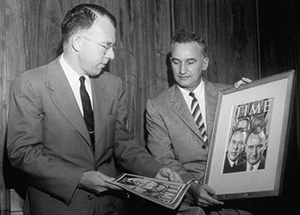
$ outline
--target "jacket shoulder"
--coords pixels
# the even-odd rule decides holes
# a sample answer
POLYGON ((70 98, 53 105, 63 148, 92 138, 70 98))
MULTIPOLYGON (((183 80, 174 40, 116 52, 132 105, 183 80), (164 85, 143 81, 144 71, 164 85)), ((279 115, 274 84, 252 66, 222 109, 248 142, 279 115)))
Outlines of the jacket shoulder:
POLYGON ((34 88, 38 88, 46 86, 47 72, 50 64, 46 64, 48 65, 45 65, 28 70, 18 75, 14 81, 14 83, 13 84, 15 89, 18 89, 24 87, 29 86, 29 85, 34 88))
POLYGON ((217 92, 218 91, 226 89, 233 87, 233 85, 231 85, 223 83, 218 83, 214 82, 206 81, 206 85, 210 88, 214 88, 217 92))
POLYGON ((121 78, 115 75, 110 73, 111 72, 104 71, 100 76, 100 78, 109 83, 119 83, 121 82, 121 78))
POLYGON ((155 103, 166 102, 166 101, 171 99, 172 96, 176 89, 175 88, 176 86, 174 85, 169 88, 165 90, 157 95, 149 99, 150 100, 155 103))

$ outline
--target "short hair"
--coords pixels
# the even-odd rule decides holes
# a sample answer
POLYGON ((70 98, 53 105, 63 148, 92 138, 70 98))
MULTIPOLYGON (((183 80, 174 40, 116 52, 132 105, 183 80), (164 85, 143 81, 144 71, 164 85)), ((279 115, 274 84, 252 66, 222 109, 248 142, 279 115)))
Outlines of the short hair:
POLYGON ((268 137, 264 130, 257 132, 259 131, 254 130, 250 132, 247 138, 246 143, 247 144, 249 139, 250 139, 251 136, 255 136, 259 137, 262 142, 265 143, 267 141, 268 137))
POLYGON ((229 142, 230 142, 234 134, 238 132, 243 133, 245 133, 247 139, 247 130, 243 128, 239 127, 240 128, 235 128, 233 129, 231 134, 230 137, 229 142))
POLYGON ((88 29, 92 26, 98 15, 108 18, 114 27, 116 27, 116 18, 108 11, 103 7, 98 5, 92 4, 79 4, 67 12, 64 19, 61 24, 62 38, 63 42, 67 41, 70 37, 75 32, 82 29, 88 29))
POLYGON ((188 32, 183 29, 172 37, 171 42, 171 46, 175 43, 184 43, 197 42, 200 46, 202 49, 202 54, 207 58, 208 46, 205 40, 195 33, 193 32, 188 32))

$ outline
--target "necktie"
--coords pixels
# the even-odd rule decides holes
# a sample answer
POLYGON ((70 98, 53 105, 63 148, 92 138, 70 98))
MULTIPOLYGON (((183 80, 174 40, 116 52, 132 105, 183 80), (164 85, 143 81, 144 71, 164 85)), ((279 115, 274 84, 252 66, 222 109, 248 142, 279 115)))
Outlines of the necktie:
POLYGON ((84 120, 86 124, 88 131, 90 135, 93 148, 94 151, 94 120, 93 111, 91 105, 91 101, 89 96, 86 90, 85 85, 85 78, 86 77, 82 76, 79 78, 80 82, 80 94, 82 103, 84 120))
POLYGON ((190 92, 189 95, 193 98, 191 106, 192 115, 199 129, 201 136, 202 139, 205 144, 206 142, 208 137, 207 136, 206 130, 203 118, 201 112, 199 103, 193 92, 190 92))

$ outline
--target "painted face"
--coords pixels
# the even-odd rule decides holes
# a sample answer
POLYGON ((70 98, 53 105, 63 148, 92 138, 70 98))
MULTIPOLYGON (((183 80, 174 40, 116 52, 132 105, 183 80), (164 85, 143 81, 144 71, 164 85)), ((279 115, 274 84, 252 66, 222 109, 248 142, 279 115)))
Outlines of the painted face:
POLYGON ((131 179, 131 180, 135 185, 143 188, 146 189, 150 190, 159 185, 156 182, 145 179, 131 179))
POLYGON ((244 149, 246 137, 246 132, 236 131, 232 136, 228 146, 228 157, 231 161, 235 162, 242 153, 244 149))
POLYGON ((92 27, 86 31, 80 32, 80 48, 77 55, 78 64, 83 74, 91 76, 95 76, 99 75, 103 68, 105 67, 109 60, 114 60, 114 52, 112 46, 115 42, 115 28, 107 18, 103 17, 98 17, 95 21, 92 27))
POLYGON ((262 156, 265 149, 265 140, 258 135, 255 135, 251 134, 248 139, 245 149, 247 160, 251 165, 255 165, 258 161, 259 162, 262 156))
POLYGON ((190 42, 188 43, 173 43, 171 51, 171 62, 174 78, 179 86, 188 90, 193 91, 200 84, 202 75, 202 71, 206 70, 208 66, 209 59, 203 55, 201 46, 196 42, 190 42))

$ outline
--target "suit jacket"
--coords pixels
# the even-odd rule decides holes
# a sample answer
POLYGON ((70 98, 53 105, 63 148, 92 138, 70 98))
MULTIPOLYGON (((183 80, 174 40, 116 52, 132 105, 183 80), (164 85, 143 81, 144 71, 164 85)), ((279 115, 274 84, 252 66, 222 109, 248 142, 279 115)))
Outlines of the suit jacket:
MULTIPOLYGON (((247 171, 247 160, 245 160, 239 164, 235 167, 235 170, 236 172, 239 171, 237 172, 242 171, 247 171)), ((259 164, 257 169, 260 170, 260 169, 264 169, 265 167, 265 158, 266 157, 262 156, 259 164)))
MULTIPOLYGON (((195 122, 180 90, 176 84, 171 87, 154 98, 147 101, 146 126, 149 133, 148 137, 147 146, 154 157, 163 164, 169 165, 173 170, 177 171, 185 182, 194 179, 201 180, 204 175, 206 163, 209 151, 201 139, 199 130, 195 122)), ((221 90, 231 86, 228 85, 212 83, 205 80, 205 90, 206 120, 208 136, 208 143, 211 137, 211 136, 217 103, 218 93, 221 90)))
POLYGON ((224 165, 223 171, 224 175, 226 173, 231 173, 239 171, 236 167, 243 161, 240 156, 237 161, 237 162, 238 163, 233 166, 231 166, 229 161, 228 154, 228 150, 226 153, 224 165))
POLYGON ((68 81, 57 58, 49 64, 24 73, 17 78, 14 84, 9 116, 7 149, 12 165, 26 173, 29 186, 28 198, 31 209, 31 214, 52 214, 74 215, 89 214, 95 205, 92 200, 114 201, 117 208, 119 200, 109 193, 108 198, 94 195, 76 187, 83 173, 92 170, 97 170, 111 177, 116 177, 119 173, 115 167, 115 160, 126 169, 132 173, 153 177, 162 166, 143 148, 137 142, 128 131, 126 127, 127 107, 125 94, 120 78, 106 72, 102 73, 99 78, 91 78, 91 83, 94 107, 95 133, 95 154, 93 152, 88 131, 68 81))

